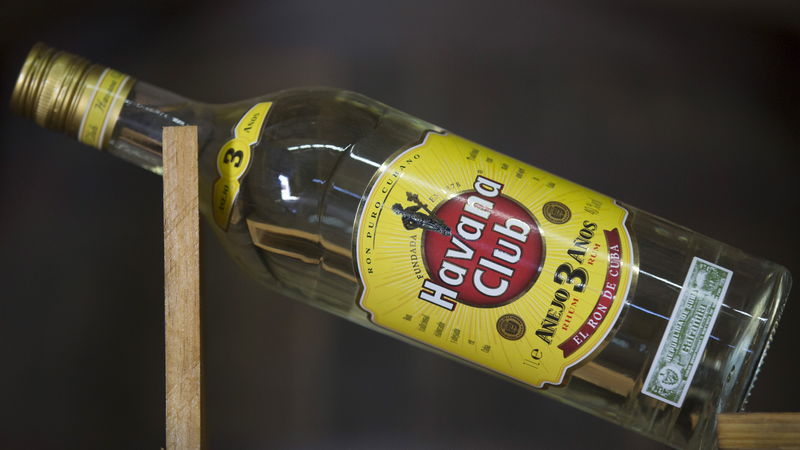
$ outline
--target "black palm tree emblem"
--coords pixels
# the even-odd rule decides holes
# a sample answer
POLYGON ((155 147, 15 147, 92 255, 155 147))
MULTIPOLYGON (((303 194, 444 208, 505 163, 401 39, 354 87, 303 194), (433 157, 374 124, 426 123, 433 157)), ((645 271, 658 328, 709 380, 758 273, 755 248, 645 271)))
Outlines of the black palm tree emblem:
POLYGON ((439 233, 445 236, 451 236, 451 229, 440 219, 436 217, 426 204, 422 203, 417 194, 407 192, 407 200, 415 204, 405 208, 399 203, 395 203, 392 207, 392 211, 396 214, 402 216, 402 222, 405 229, 410 230, 421 228, 439 233))

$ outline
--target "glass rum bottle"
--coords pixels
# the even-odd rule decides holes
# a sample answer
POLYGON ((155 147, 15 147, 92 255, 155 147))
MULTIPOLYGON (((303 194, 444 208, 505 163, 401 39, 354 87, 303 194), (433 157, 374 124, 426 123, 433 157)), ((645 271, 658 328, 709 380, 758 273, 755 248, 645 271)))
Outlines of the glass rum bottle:
POLYGON ((755 379, 788 294, 791 278, 785 269, 452 134, 443 129, 358 94, 335 89, 291 89, 240 102, 216 106, 192 101, 79 57, 37 44, 26 58, 12 95, 13 111, 160 175, 163 126, 191 124, 199 126, 201 210, 235 261, 270 289, 357 323, 497 375, 675 447, 713 447, 716 413, 741 410, 755 379))

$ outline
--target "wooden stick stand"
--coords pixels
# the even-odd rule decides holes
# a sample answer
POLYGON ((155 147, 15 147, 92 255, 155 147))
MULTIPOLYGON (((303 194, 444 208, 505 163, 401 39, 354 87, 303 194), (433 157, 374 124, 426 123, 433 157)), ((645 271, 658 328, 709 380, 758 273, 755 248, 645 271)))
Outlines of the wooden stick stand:
POLYGON ((200 317, 198 168, 197 128, 192 126, 180 127, 165 127, 163 133, 163 146, 165 299, 166 413, 166 445, 168 450, 200 449, 202 444, 201 338, 200 317))
POLYGON ((718 415, 718 424, 717 429, 720 449, 800 449, 800 413, 728 413, 718 415))

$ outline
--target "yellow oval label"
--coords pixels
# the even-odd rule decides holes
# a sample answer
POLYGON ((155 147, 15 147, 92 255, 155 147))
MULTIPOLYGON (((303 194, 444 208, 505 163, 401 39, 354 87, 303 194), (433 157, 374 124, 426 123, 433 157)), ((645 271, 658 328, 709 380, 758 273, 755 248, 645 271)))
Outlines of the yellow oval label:
POLYGON ((602 342, 616 322, 631 282, 632 244, 625 223, 627 211, 610 198, 459 137, 429 131, 421 144, 407 150, 382 167, 360 212, 356 237, 356 261, 363 287, 360 302, 374 323, 535 387, 563 382, 567 369, 589 356, 602 342))
POLYGON ((245 174, 251 163, 251 148, 258 143, 264 123, 272 104, 271 102, 263 102, 255 105, 247 111, 234 128, 233 137, 222 146, 217 155, 217 169, 219 177, 213 185, 213 215, 215 223, 223 230, 227 230, 234 204, 239 194, 241 177, 245 174))

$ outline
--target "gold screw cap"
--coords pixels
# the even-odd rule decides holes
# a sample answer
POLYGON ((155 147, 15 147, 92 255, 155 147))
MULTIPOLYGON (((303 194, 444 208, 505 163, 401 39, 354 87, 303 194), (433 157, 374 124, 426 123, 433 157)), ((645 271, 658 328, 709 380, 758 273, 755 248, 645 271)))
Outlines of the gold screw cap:
POLYGON ((62 132, 98 148, 103 148, 108 141, 123 103, 133 83, 129 77, 70 53, 56 50, 38 42, 30 51, 24 63, 11 96, 11 110, 20 115, 32 119, 40 126, 62 132), (93 114, 86 114, 93 107, 93 114))
POLYGON ((11 108, 13 112, 32 119, 39 125, 59 131, 69 132, 70 118, 74 122, 75 108, 81 88, 91 65, 89 61, 75 55, 53 49, 39 42, 29 52, 16 83, 11 99, 11 108))

